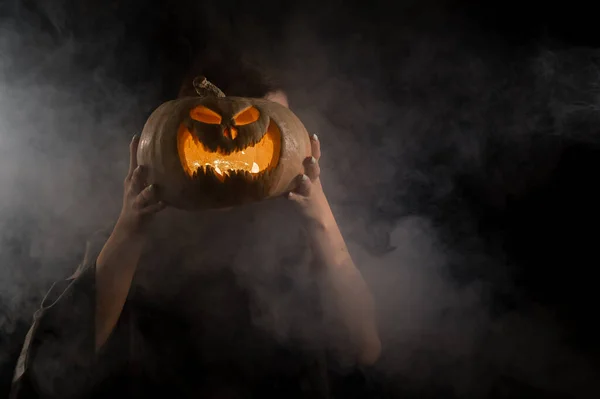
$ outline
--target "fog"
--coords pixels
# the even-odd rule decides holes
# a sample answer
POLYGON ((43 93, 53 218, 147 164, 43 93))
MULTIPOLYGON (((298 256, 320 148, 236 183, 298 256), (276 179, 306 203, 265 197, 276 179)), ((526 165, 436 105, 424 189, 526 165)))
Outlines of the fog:
MULTIPOLYGON (((434 11, 419 14, 406 2, 405 14, 393 18, 380 15, 378 22, 368 22, 353 10, 326 8, 319 12, 283 7, 279 24, 265 24, 266 16, 248 14, 241 8, 232 23, 230 6, 204 7, 185 14, 175 6, 173 14, 196 19, 213 38, 205 51, 218 53, 226 44, 276 77, 290 96, 291 107, 322 142, 321 180, 355 261, 374 293, 384 350, 382 358, 367 374, 394 398, 401 393, 466 397, 512 396, 517 389, 575 397, 597 396, 598 370, 581 350, 567 343, 567 333, 553 308, 528 297, 516 281, 513 261, 500 242, 487 241, 460 184, 465 175, 481 192, 481 200, 503 210, 508 197, 518 198, 547 180, 560 156, 561 139, 597 143, 598 76, 597 49, 557 47, 543 40, 514 49, 452 12, 434 11), (497 306, 498 294, 515 306, 497 306), (355 30, 332 28, 331 20, 355 30)), ((87 236, 117 217, 131 136, 140 131, 149 112, 169 96, 163 74, 178 60, 158 61, 166 52, 136 45, 160 11, 143 13, 148 22, 133 37, 129 24, 110 22, 109 12, 75 23, 69 21, 83 11, 65 1, 28 12, 25 7, 7 6, 0 22, 0 276, 0 362, 6 371, 33 312, 50 283, 69 274, 82 254, 87 236)))

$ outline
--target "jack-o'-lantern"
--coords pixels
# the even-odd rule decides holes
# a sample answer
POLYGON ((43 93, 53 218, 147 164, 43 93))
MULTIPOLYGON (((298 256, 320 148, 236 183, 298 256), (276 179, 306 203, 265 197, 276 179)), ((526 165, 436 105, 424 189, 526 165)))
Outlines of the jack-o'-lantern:
POLYGON ((299 119, 291 110, 277 103, 263 99, 236 97, 228 97, 204 77, 193 80, 198 96, 182 98, 166 102, 160 106, 151 114, 142 131, 138 149, 138 163, 148 168, 148 183, 156 184, 161 198, 167 205, 188 210, 207 208, 229 207, 277 196, 295 188, 296 177, 303 172, 303 162, 310 154, 309 134, 299 119))

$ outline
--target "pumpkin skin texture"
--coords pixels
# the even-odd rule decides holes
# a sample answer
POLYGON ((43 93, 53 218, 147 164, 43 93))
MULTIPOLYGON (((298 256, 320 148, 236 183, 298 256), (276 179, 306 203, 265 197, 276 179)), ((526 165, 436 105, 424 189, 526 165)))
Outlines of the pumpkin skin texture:
POLYGON ((291 110, 277 103, 262 99, 210 95, 172 100, 160 105, 148 118, 141 135, 138 150, 138 164, 148 168, 148 183, 157 185, 161 199, 166 205, 188 210, 230 207, 278 196, 295 188, 298 175, 303 173, 303 161, 311 155, 310 137, 303 124, 291 110))

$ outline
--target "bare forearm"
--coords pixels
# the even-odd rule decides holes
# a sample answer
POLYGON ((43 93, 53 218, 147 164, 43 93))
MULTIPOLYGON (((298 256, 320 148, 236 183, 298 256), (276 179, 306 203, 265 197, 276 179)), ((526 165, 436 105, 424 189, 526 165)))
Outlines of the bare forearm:
POLYGON ((106 341, 115 327, 123 309, 143 247, 144 239, 142 235, 129 233, 122 229, 117 224, 98 257, 96 264, 96 311, 95 324, 96 350, 99 350, 106 341))
POLYGON ((318 197, 319 213, 316 224, 312 226, 311 235, 317 263, 322 267, 326 277, 324 289, 339 313, 351 337, 352 341, 359 351, 359 361, 364 364, 373 364, 379 356, 381 349, 381 345, 376 325, 374 302, 369 289, 360 272, 355 265, 348 251, 346 244, 324 195, 318 197))

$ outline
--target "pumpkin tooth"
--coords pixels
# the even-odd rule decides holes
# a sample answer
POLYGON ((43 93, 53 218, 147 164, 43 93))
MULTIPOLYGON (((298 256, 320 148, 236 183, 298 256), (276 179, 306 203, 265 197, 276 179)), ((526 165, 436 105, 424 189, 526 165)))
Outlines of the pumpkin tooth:
POLYGON ((215 168, 211 165, 207 165, 205 174, 210 180, 222 182, 224 181, 224 176, 216 172, 215 168))
POLYGON ((205 179, 207 175, 207 169, 205 165, 203 165, 199 167, 198 170, 197 178, 202 181, 205 180, 205 179))
POLYGON ((200 175, 199 173, 198 180, 199 186, 205 185, 207 180, 208 175, 208 171, 205 165, 203 165, 200 170, 200 175))
POLYGON ((202 168, 200 165, 192 174, 191 178, 194 180, 198 179, 202 173, 202 168))

